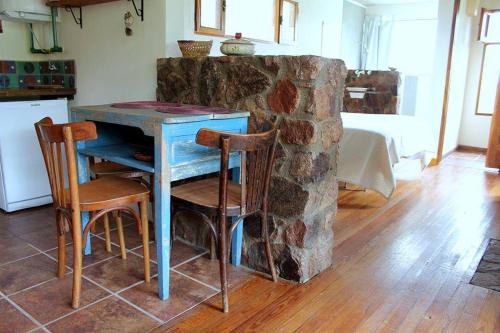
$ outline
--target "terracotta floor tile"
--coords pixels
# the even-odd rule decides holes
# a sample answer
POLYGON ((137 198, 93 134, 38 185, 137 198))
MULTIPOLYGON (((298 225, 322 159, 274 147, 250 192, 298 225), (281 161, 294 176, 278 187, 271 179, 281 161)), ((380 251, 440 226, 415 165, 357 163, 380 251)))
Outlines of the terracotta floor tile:
POLYGON ((0 229, 11 232, 12 234, 19 235, 29 232, 46 228, 51 228, 55 231, 55 221, 53 209, 52 207, 46 207, 34 210, 24 210, 20 212, 5 214, 0 213, 0 229))
POLYGON ((8 295, 39 283, 44 282, 56 277, 57 267, 57 263, 44 255, 41 254, 1 266, 0 267, 0 291, 8 295))
MULTIPOLYGON (((132 249, 142 245, 142 235, 139 234, 137 230, 136 224, 131 224, 125 227, 124 226, 124 231, 126 248, 128 249, 132 249)), ((113 243, 118 244, 119 244, 118 235, 117 231, 115 230, 111 232, 111 239, 113 243)), ((150 239, 152 238, 152 234, 150 232, 150 239)), ((100 236, 104 238, 104 235, 100 235, 100 236)))
MULTIPOLYGON (((36 287, 12 296, 11 299, 42 324, 49 322, 69 313, 75 310, 71 307, 72 293, 72 274, 68 274, 64 279, 56 279, 36 287)), ((85 306, 111 294, 84 279, 82 281, 82 292, 80 300, 80 306, 85 306)))
POLYGON ((218 292, 179 274, 171 271, 170 278, 170 298, 164 302, 158 298, 157 279, 155 279, 149 284, 144 283, 128 290, 124 291, 121 295, 128 300, 133 303, 162 320, 166 321, 176 316, 217 293, 218 292))
MULTIPOLYGON (((111 259, 84 269, 83 274, 92 280, 105 287, 115 292, 119 291, 137 282, 144 280, 144 272, 143 259, 129 252, 127 259, 123 260, 119 257, 111 259)), ((151 275, 156 274, 156 265, 151 262, 151 275)))
MULTIPOLYGON (((200 254, 206 251, 200 248, 195 247, 184 243, 180 241, 175 241, 172 246, 170 262, 171 267, 175 266, 200 254)), ((156 243, 150 243, 150 258, 155 261, 157 260, 156 243)), ((143 255, 143 251, 142 247, 139 248, 132 251, 142 256, 143 255)))
MULTIPOLYGON (((105 247, 105 241, 102 240, 96 237, 91 237, 92 249, 92 254, 87 256, 83 256, 83 267, 99 262, 106 259, 120 254, 120 249, 112 244, 112 252, 110 253, 106 252, 105 247)), ((66 246, 66 265, 73 268, 73 245, 71 244, 66 246)), ((57 259, 58 253, 58 249, 53 250, 46 252, 53 257, 57 259)))
POLYGON ((72 332, 84 333, 87 332, 113 333, 118 332, 123 333, 146 332, 161 324, 124 302, 114 297, 102 301, 59 320, 48 326, 49 330, 54 333, 63 332, 63 333, 72 332))
POLYGON ((38 326, 26 317, 6 300, 0 300, 0 332, 27 332, 37 327, 38 326))
POLYGON ((38 253, 39 252, 30 246, 26 242, 19 238, 14 236, 9 236, 5 235, 0 235, 0 265, 8 262, 24 258, 31 255, 38 253))
MULTIPOLYGON (((42 251, 46 251, 57 247, 57 235, 55 227, 53 228, 46 228, 25 233, 19 234, 18 237, 22 239, 31 244, 42 251)), ((66 234, 66 244, 71 243, 72 239, 70 234, 66 234)))
MULTIPOLYGON (((220 281, 219 264, 218 260, 210 260, 207 255, 198 258, 180 266, 175 269, 180 272, 196 279, 214 287, 220 289, 220 281)), ((246 280, 251 277, 252 273, 245 269, 228 264, 228 282, 229 286, 234 286, 246 280)))

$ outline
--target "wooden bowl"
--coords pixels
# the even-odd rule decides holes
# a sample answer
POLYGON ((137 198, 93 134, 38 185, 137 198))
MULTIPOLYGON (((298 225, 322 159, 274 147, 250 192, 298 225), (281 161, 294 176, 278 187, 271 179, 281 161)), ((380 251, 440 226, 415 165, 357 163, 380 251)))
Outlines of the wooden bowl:
POLYGON ((204 41, 182 40, 178 40, 178 44, 182 54, 184 58, 185 57, 191 58, 196 57, 204 57, 209 55, 212 45, 213 41, 204 41))

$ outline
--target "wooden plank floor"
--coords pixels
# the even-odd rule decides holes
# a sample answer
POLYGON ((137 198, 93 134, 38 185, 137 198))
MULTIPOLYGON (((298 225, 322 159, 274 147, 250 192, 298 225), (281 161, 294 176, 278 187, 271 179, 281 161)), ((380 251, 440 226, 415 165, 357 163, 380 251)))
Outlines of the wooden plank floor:
POLYGON ((230 314, 220 312, 220 297, 216 296, 156 330, 158 332, 500 332, 500 293, 468 284, 490 238, 500 239, 500 177, 496 171, 482 168, 483 156, 455 152, 439 166, 426 169, 419 179, 398 181, 398 189, 390 201, 370 192, 340 191, 338 218, 334 226, 335 239, 334 266, 305 284, 299 285, 281 281, 273 283, 257 275, 230 290, 230 314))

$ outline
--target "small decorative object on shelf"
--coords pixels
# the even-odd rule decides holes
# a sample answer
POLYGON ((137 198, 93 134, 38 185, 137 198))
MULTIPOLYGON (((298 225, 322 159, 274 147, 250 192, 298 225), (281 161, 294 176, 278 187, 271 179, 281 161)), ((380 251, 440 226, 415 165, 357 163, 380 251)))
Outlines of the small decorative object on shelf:
POLYGON ((183 56, 188 58, 199 57, 204 57, 209 55, 212 46, 213 40, 208 41, 204 41, 182 40, 178 40, 178 44, 180 49, 183 56))
POLYGON ((125 13, 124 18, 125 30, 126 36, 132 36, 133 34, 132 26, 134 22, 134 19, 132 13, 129 11, 125 13))
POLYGON ((250 40, 242 38, 242 34, 237 32, 234 39, 229 39, 221 43, 220 49, 223 54, 228 55, 255 55, 255 44, 250 41, 250 40))
POLYGON ((346 89, 348 92, 350 97, 354 99, 360 99, 364 98, 365 95, 368 90, 368 88, 364 87, 346 87, 346 89))

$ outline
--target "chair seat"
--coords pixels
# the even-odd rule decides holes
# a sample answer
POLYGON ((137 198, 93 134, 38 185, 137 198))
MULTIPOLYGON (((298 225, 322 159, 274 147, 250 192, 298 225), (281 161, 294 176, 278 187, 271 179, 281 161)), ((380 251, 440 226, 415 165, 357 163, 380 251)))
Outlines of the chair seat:
MULTIPOLYGON (((101 178, 79 185, 80 206, 82 211, 92 211, 114 207, 123 206, 139 202, 145 196, 149 194, 149 190, 139 182, 118 177, 111 176, 101 178)), ((70 194, 69 189, 65 189, 66 202, 70 202, 70 194)))
MULTIPOLYGON (((171 195, 174 200, 181 201, 186 204, 191 204, 213 212, 217 212, 219 201, 219 178, 210 178, 188 183, 171 188, 171 195)), ((240 214, 241 208, 241 185, 232 182, 228 182, 227 205, 227 216, 236 216, 240 214)))
POLYGON ((123 165, 109 161, 104 161, 96 163, 90 165, 90 170, 96 177, 113 175, 118 176, 124 178, 136 178, 149 175, 148 172, 131 167, 123 165))

